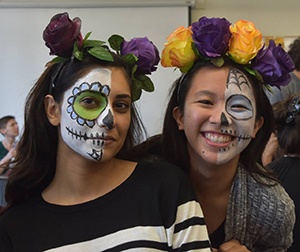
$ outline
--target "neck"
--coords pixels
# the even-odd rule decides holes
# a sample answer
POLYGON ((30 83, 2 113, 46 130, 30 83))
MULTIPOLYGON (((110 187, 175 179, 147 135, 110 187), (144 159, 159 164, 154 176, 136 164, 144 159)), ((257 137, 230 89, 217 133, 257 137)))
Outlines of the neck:
POLYGON ((15 137, 10 137, 6 136, 3 140, 2 142, 5 148, 9 150, 12 148, 15 142, 15 137))
POLYGON ((135 163, 125 161, 117 159, 113 159, 108 162, 102 162, 100 163, 91 161, 83 163, 78 160, 73 162, 68 162, 72 158, 64 160, 64 164, 57 163, 56 172, 54 178, 48 187, 44 191, 42 195, 47 202, 62 205, 71 205, 83 203, 95 199, 104 195, 116 188, 128 178, 135 168, 135 163))
POLYGON ((219 195, 223 193, 229 193, 238 165, 239 156, 238 157, 225 164, 220 165, 203 163, 199 162, 190 162, 195 165, 191 165, 190 177, 194 188, 198 198, 205 197, 203 198, 209 197, 213 195, 219 195))

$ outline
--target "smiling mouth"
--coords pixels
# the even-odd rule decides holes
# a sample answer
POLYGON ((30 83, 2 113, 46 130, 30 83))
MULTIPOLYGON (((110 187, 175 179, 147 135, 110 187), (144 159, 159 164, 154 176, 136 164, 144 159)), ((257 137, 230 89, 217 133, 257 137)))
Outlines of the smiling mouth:
POLYGON ((246 141, 251 139, 251 137, 247 135, 244 136, 240 135, 236 136, 230 135, 223 135, 211 133, 203 133, 204 137, 211 142, 221 144, 225 144, 234 141, 237 137, 238 141, 246 141))
POLYGON ((233 140, 233 137, 229 135, 222 135, 210 133, 204 133, 205 138, 209 140, 210 142, 222 144, 227 143, 233 140))

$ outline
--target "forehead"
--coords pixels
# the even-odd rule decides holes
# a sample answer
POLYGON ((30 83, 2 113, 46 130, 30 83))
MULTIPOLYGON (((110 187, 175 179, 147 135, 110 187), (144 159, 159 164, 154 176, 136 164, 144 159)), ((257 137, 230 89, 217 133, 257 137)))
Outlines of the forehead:
POLYGON ((252 93, 252 86, 249 80, 245 74, 241 71, 237 69, 233 68, 225 67, 204 67, 197 72, 192 80, 191 89, 201 89, 199 90, 205 89, 210 90, 210 92, 222 94, 229 91, 233 93, 243 94, 247 94, 252 93))
POLYGON ((9 125, 17 123, 15 122, 17 121, 13 118, 8 120, 6 125, 9 125))
POLYGON ((74 86, 77 86, 84 82, 91 83, 95 82, 99 82, 103 85, 111 85, 111 69, 98 67, 93 69, 87 73, 82 77, 75 82, 74 86))
POLYGON ((233 91, 231 92, 244 93, 252 93, 252 86, 249 80, 245 74, 241 71, 237 69, 231 68, 230 67, 228 74, 227 85, 226 87, 227 89, 233 91))

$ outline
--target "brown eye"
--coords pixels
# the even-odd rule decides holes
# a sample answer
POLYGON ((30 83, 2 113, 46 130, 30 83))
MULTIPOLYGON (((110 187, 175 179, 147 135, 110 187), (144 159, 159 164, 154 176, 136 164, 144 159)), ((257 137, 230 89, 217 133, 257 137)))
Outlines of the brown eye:
POLYGON ((126 102, 115 102, 114 107, 115 110, 119 112, 124 113, 128 111, 130 107, 130 105, 126 102))
POLYGON ((85 97, 85 98, 81 100, 81 102, 83 106, 92 108, 98 106, 99 102, 93 98, 87 97, 85 97))

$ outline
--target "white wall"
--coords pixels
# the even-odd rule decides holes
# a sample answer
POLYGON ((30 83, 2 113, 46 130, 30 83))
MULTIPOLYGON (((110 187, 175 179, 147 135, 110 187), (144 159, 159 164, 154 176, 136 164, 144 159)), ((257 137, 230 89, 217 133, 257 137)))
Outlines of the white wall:
POLYGON ((264 36, 272 35, 279 36, 300 36, 300 0, 205 0, 204 9, 192 9, 192 21, 197 21, 201 16, 214 17, 224 17, 233 23, 241 19, 251 20, 261 31, 264 36))
MULTIPOLYGON (((0 44, 1 48, 0 65, 0 115, 14 114, 22 127, 23 123, 23 105, 27 92, 44 68, 44 64, 49 60, 48 49, 44 46, 41 36, 42 31, 52 15, 61 10, 55 9, 40 9, 36 16, 28 18, 26 9, 0 9, 0 44)), ((199 9, 192 9, 192 21, 198 20, 201 16, 216 17, 225 17, 232 23, 240 19, 252 20, 265 36, 287 36, 292 37, 300 36, 300 0, 196 0, 196 3, 201 3, 199 9)), ((117 31, 125 36, 133 35, 148 35, 150 39, 160 33, 154 42, 162 49, 166 36, 180 25, 187 25, 187 14, 172 13, 171 8, 163 9, 153 12, 145 7, 145 24, 153 24, 155 28, 146 28, 137 21, 135 11, 121 22, 113 24, 117 31), (141 28, 144 33, 136 32, 141 28), (146 17, 147 11, 150 18, 146 17), (149 21, 151 17, 154 21, 149 21)), ((153 79, 156 84, 156 92, 151 94, 143 94, 142 103, 140 103, 142 114, 150 135, 159 132, 168 88, 178 75, 178 71, 174 73, 172 69, 164 69, 160 67, 158 72, 153 74, 153 79)), ((95 9, 88 15, 83 13, 81 9, 73 9, 69 11, 71 17, 78 16, 82 17, 84 34, 88 31, 93 30, 92 38, 105 39, 109 34, 105 34, 100 30, 96 31, 94 26, 101 27, 93 21, 95 17, 95 9)), ((93 0, 93 1, 114 3, 115 0, 106 1, 102 0, 93 0)), ((105 27, 109 24, 113 23, 111 18, 105 23, 105 27)), ((149 0, 130 1, 133 2, 149 2, 149 0)), ((2 0, 0 3, 10 2, 13 0, 2 0)), ((25 2, 28 0, 14 0, 14 2, 25 2)), ((166 0, 163 2, 179 2, 174 0, 166 0)), ((44 2, 40 0, 32 0, 32 2, 44 2)), ((162 1, 159 0, 151 0, 158 3, 162 1)), ((66 0, 61 2, 69 2, 74 0, 66 0)), ((51 2, 58 2, 61 0, 54 0, 51 2)), ((144 12, 143 8, 138 12, 144 12)))
MULTIPOLYGON (((188 26, 188 6, 183 7, 173 7, 121 8, 73 8, 69 9, 37 8, 0 8, 0 45, 1 49, 0 60, 0 117, 10 114, 15 116, 21 128, 23 127, 23 110, 25 98, 33 84, 44 70, 44 64, 52 59, 49 55, 49 50, 44 44, 42 37, 42 33, 52 16, 58 13, 65 11, 69 13, 71 19, 78 16, 82 21, 82 32, 84 36, 88 31, 92 31, 91 39, 98 39, 106 41, 110 35, 117 33, 123 36, 127 41, 133 37, 147 36, 158 48, 161 51, 168 35, 180 25, 188 26)), ((158 70, 152 74, 151 78, 155 85, 155 91, 152 93, 143 92, 141 100, 138 103, 142 118, 149 135, 158 134, 161 130, 162 122, 168 90, 172 83, 179 74, 178 72, 174 74, 173 69, 164 69, 159 65, 158 70)))

